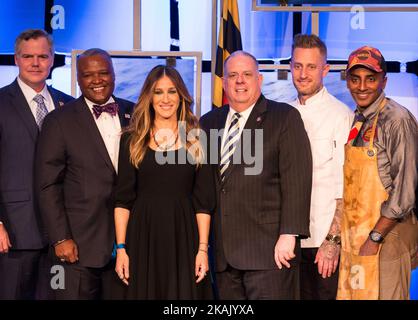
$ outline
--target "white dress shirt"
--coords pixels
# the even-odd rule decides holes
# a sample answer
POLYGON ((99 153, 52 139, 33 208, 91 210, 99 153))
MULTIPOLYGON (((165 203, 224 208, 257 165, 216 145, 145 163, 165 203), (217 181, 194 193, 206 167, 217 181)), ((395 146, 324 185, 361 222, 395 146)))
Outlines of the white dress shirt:
MULTIPOLYGON (((96 118, 93 112, 93 106, 96 104, 85 98, 85 100, 90 110, 101 135, 107 150, 112 163, 117 173, 118 166, 119 146, 121 134, 121 126, 118 114, 113 116, 106 112, 102 112, 100 116, 96 120, 96 118)), ((115 102, 112 96, 105 104, 115 102)))
POLYGON ((343 103, 333 96, 323 87, 319 92, 309 99, 302 105, 298 99, 291 104, 299 111, 303 120, 306 131, 310 140, 313 163, 313 172, 310 217, 310 231, 311 237, 301 241, 301 246, 305 248, 315 248, 320 247, 329 231, 334 216, 336 205, 336 199, 342 198, 343 190, 343 180, 344 146, 346 144, 354 115, 352 111, 343 103))
POLYGON ((55 108, 53 100, 47 88, 46 83, 45 85, 42 90, 42 91, 38 93, 25 83, 18 77, 17 76, 17 81, 19 86, 22 91, 25 98, 36 121, 36 112, 38 105, 33 99, 36 95, 40 94, 43 96, 45 105, 46 105, 48 112, 48 113, 52 111, 55 108))

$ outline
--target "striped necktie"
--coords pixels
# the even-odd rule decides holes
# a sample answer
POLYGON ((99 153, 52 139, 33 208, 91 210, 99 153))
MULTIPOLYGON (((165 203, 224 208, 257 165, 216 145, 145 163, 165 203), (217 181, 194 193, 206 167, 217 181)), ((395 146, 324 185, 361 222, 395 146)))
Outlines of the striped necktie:
POLYGON ((353 125, 351 130, 350 131, 347 143, 350 145, 355 145, 355 141, 366 119, 362 113, 358 113, 355 118, 354 125, 353 125))
POLYGON ((240 132, 239 123, 239 118, 242 116, 238 113, 234 113, 223 147, 221 152, 220 171, 221 181, 224 181, 226 171, 232 159, 237 143, 239 139, 239 130, 240 132))
POLYGON ((41 94, 37 94, 33 99, 37 104, 36 113, 36 115, 35 119, 37 124, 39 128, 41 128, 43 121, 48 112, 47 108, 44 102, 44 98, 41 94))

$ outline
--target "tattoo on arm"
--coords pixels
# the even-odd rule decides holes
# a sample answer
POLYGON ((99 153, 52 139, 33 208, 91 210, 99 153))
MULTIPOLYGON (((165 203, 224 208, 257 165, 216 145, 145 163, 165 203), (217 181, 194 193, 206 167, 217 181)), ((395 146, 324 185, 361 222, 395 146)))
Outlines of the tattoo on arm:
MULTIPOLYGON (((337 262, 339 257, 340 249, 340 245, 330 241, 324 240, 320 247, 318 251, 324 259, 333 260, 337 262)), ((341 223, 342 219, 343 199, 336 199, 336 207, 333 220, 329 230, 329 234, 334 235, 341 235, 341 223)), ((334 269, 337 268, 335 264, 334 269)))
POLYGON ((340 235, 341 231, 342 212, 343 210, 343 200, 341 199, 336 199, 336 207, 334 217, 330 227, 329 234, 336 235, 340 235))

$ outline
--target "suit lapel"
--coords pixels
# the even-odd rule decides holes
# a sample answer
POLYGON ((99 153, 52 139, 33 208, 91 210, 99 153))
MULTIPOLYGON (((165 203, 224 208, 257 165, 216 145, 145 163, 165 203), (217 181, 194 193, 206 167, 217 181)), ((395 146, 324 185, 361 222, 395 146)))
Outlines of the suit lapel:
POLYGON ((249 117, 245 125, 244 129, 257 129, 261 128, 262 123, 264 120, 267 110, 267 102, 263 96, 260 96, 249 117))
POLYGON ((62 100, 56 90, 55 91, 52 87, 48 86, 47 88, 52 98, 54 104, 54 108, 56 109, 63 106, 65 103, 65 101, 62 101, 62 100))
POLYGON ((36 122, 24 95, 16 79, 11 86, 11 93, 12 97, 11 100, 14 107, 21 118, 22 118, 23 122, 28 130, 31 137, 35 142, 39 131, 36 122))
POLYGON ((118 113, 119 119, 121 126, 122 129, 127 126, 128 126, 130 121, 131 115, 127 112, 126 111, 125 104, 119 99, 113 96, 113 97, 115 101, 118 105, 118 113))
POLYGON ((243 161, 244 161, 243 150, 254 151, 254 147, 252 143, 255 139, 255 129, 262 129, 262 124, 266 115, 267 109, 267 103, 263 95, 261 95, 250 114, 247 120, 240 138, 237 143, 237 147, 234 152, 233 159, 236 158, 242 160, 237 165, 231 162, 227 169, 225 173, 225 177, 224 182, 226 181, 231 173, 236 167, 245 165, 243 161), (244 135, 244 130, 250 130, 250 140, 247 135, 246 139, 241 139, 244 135), (240 155, 236 154, 240 152, 240 155))
POLYGON ((93 117, 92 113, 90 112, 89 108, 86 103, 83 96, 81 96, 78 101, 75 107, 75 111, 77 112, 77 116, 79 123, 85 130, 88 134, 88 138, 89 138, 99 154, 103 159, 110 170, 115 171, 102 137, 93 117))

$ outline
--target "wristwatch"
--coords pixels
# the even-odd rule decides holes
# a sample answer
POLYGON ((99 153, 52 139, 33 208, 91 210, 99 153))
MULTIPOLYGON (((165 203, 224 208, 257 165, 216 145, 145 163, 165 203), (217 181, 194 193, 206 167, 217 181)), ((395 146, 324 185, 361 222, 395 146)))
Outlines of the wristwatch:
POLYGON ((384 238, 380 232, 373 230, 369 233, 369 238, 374 242, 379 243, 383 242, 384 238))
POLYGON ((335 235, 329 234, 326 236, 326 240, 330 242, 332 242, 338 245, 341 244, 341 237, 339 235, 335 235))

